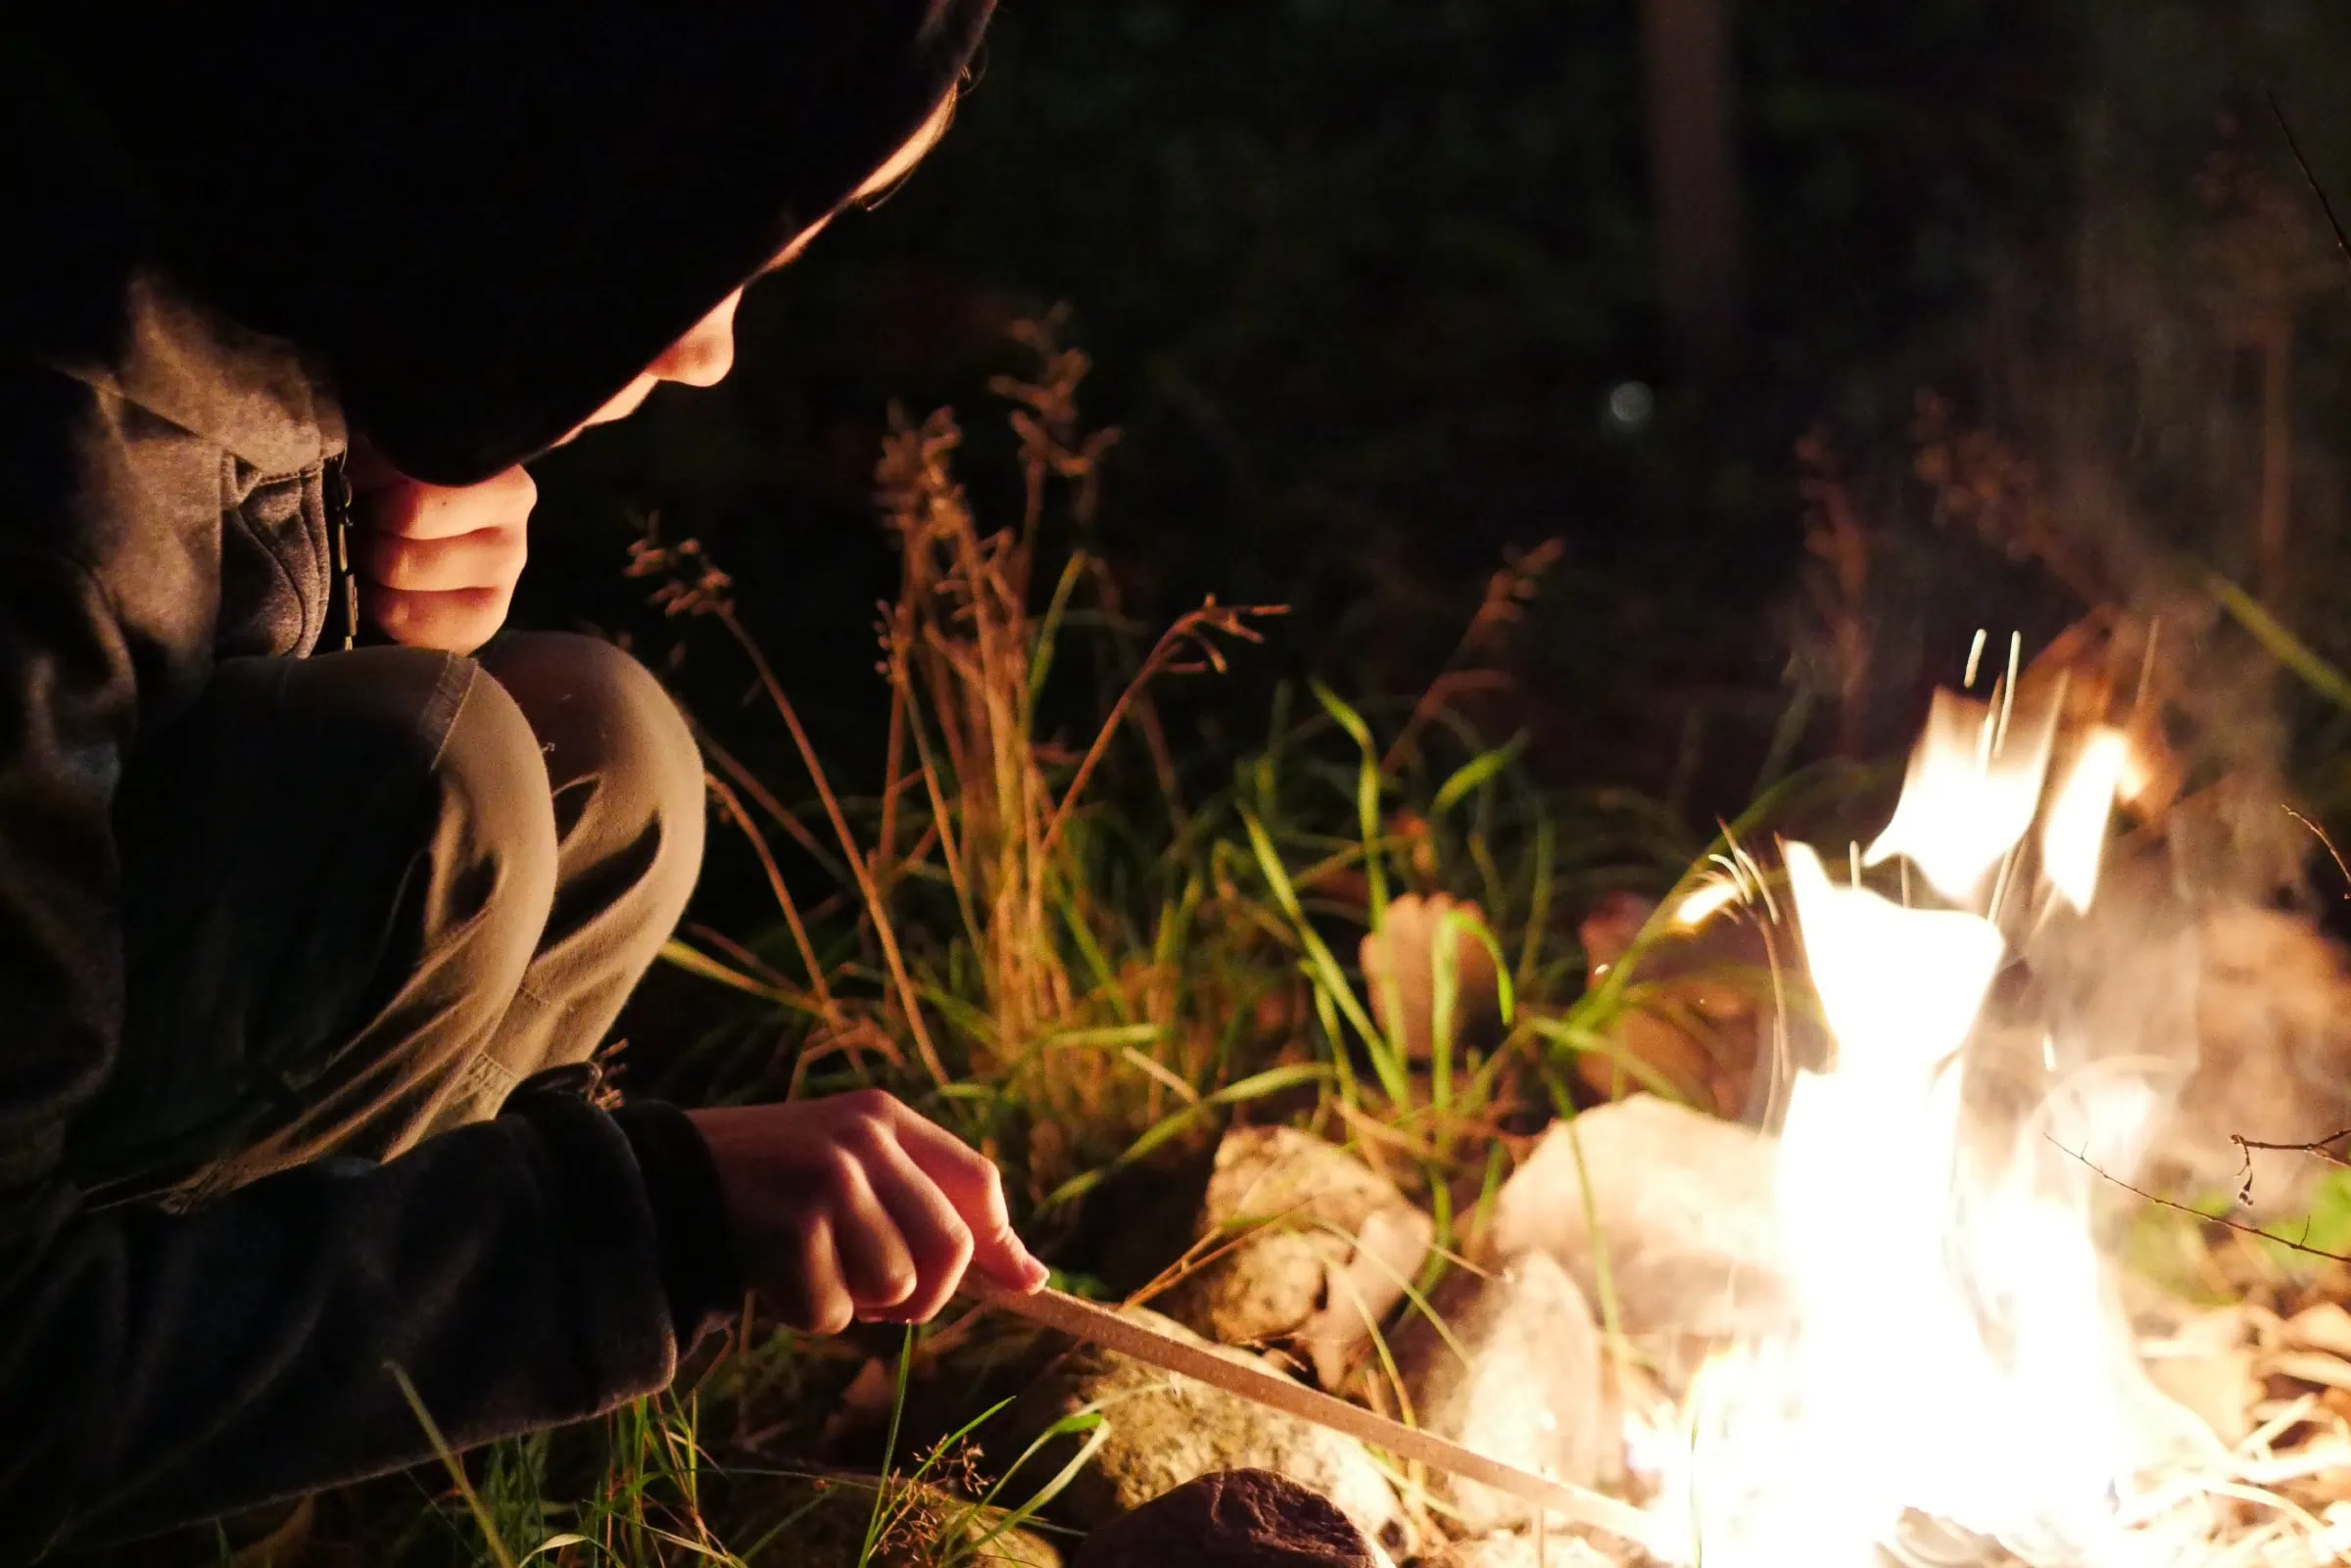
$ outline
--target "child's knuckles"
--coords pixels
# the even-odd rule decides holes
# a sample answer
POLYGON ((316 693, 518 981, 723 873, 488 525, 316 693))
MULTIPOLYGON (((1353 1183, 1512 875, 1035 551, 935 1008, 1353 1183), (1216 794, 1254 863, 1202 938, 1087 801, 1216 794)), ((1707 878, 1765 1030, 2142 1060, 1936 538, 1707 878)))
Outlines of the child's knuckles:
POLYGON ((834 1101, 850 1119, 869 1121, 877 1125, 885 1124, 894 1113, 902 1109, 895 1100, 885 1091, 874 1088, 863 1088, 842 1094, 834 1101))
POLYGON ((397 639, 412 628, 416 613, 412 596, 404 591, 380 586, 370 596, 370 613, 384 631, 397 639))
POLYGON ((857 1192, 867 1184, 863 1164, 852 1151, 838 1142, 824 1150, 816 1161, 814 1174, 819 1188, 831 1199, 837 1202, 857 1192))
POLYGON ((804 1283, 794 1281, 769 1293, 771 1308, 778 1320, 797 1331, 818 1335, 835 1335, 844 1330, 854 1315, 854 1305, 845 1290, 811 1291, 804 1283))
POLYGON ((527 512, 535 503, 538 493, 535 479, 526 468, 516 466, 496 477, 491 483, 498 487, 505 500, 527 512))
POLYGON ((878 1117, 866 1116, 852 1116, 838 1129, 837 1137, 839 1144, 858 1157, 861 1162, 869 1165, 895 1144, 888 1123, 878 1117))

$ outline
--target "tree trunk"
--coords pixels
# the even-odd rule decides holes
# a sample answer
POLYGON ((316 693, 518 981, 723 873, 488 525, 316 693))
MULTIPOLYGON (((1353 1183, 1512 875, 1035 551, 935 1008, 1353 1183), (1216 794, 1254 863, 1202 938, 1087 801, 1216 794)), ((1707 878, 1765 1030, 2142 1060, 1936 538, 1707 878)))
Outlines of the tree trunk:
POLYGON ((1671 345, 1690 368, 1705 375, 1734 368, 1745 350, 1742 290, 1740 181, 1733 129, 1734 92, 1731 41, 1731 0, 1642 0, 1650 172, 1661 312, 1671 345))

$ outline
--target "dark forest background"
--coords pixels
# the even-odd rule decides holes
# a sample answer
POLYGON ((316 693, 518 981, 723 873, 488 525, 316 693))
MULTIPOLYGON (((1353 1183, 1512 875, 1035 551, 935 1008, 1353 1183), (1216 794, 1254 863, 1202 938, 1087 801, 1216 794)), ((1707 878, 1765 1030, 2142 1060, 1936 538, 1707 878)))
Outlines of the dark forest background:
POLYGON ((1488 725, 1528 733, 1534 766, 1560 784, 1617 783, 1667 795, 1697 822, 1742 806, 1772 751, 1898 750, 1978 626, 2047 636, 2081 608, 2041 569, 1951 523, 1949 498, 1917 478, 1920 392, 2044 465, 2097 464, 2133 518, 2251 581, 2265 507, 2289 515, 2293 569, 2266 568, 2279 609, 2321 649, 2350 647, 2330 454, 2342 448, 2351 281, 2264 97, 2273 91, 2321 180, 2351 194, 2351 6, 2307 0, 1008 0, 948 141, 881 211, 849 218, 745 305, 738 372, 716 392, 661 394, 637 420, 548 459, 523 620, 599 626, 658 656, 683 642, 680 689, 722 729, 744 672, 688 625, 663 621, 621 568, 643 516, 705 543, 831 755, 849 768, 881 744, 872 604, 894 588, 894 559, 873 519, 870 476, 889 405, 960 408, 982 515, 1015 516, 1010 446, 986 378, 1020 363, 1007 324, 1066 303, 1065 338, 1095 357, 1084 406, 1125 435, 1107 460, 1095 539, 1149 627, 1201 598, 1292 605, 1271 645, 1168 696, 1184 752, 1211 767, 1234 729, 1261 731, 1273 684, 1311 671, 1355 697, 1412 696, 1441 669, 1496 567, 1550 539, 1564 547, 1511 640, 1509 691, 1486 696, 1488 725), (1843 694, 1806 511, 1825 463, 1868 515, 1871 571, 1841 613, 1867 623, 1867 679, 1843 694), (2262 496, 2282 419, 2294 458, 2283 501, 2262 496))

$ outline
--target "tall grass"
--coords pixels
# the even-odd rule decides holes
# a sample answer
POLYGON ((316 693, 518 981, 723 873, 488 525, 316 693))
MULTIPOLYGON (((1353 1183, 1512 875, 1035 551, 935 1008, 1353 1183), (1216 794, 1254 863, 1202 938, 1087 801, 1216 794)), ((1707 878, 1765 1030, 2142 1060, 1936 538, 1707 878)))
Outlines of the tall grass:
MULTIPOLYGON (((1612 1048, 1610 1018, 1643 999, 1629 963, 1592 988, 1572 920, 1604 889, 1670 890, 1707 846, 1659 803, 1627 790, 1559 797, 1528 775, 1518 740, 1489 738, 1460 710, 1500 684, 1507 634, 1557 549, 1534 550, 1499 571, 1450 665, 1415 698, 1359 704, 1314 683, 1280 689, 1259 746, 1182 762, 1153 698, 1160 682, 1220 671, 1279 607, 1203 604, 1149 638, 1135 632, 1110 572, 1086 549, 1114 434, 1085 428, 1076 402, 1087 365, 1045 319, 1022 329, 1032 372, 998 381, 1016 439, 1021 513, 998 528, 983 522, 957 474, 963 435, 951 413, 893 418, 877 472, 877 502, 899 564, 898 591, 878 617, 881 774, 851 781, 830 771, 726 575, 696 545, 646 536, 631 563, 669 611, 713 625, 746 664, 796 766, 781 777, 750 768, 713 725, 700 726, 715 805, 766 876, 775 915, 751 931, 690 930, 665 956, 742 997, 739 1020, 704 1042, 692 1067, 725 1098, 801 1094, 871 1082, 895 1090, 992 1153, 1006 1168, 1027 1234, 1049 1244, 1111 1173, 1210 1140, 1234 1116, 1294 1119, 1349 1145, 1426 1203, 1439 1222, 1438 1263, 1408 1288, 1416 1301, 1505 1172, 1505 1127, 1569 1106, 1580 1057, 1612 1048), (1408 899, 1435 911, 1426 1017, 1360 954, 1408 899), (1097 723, 1065 743, 1049 720, 1091 692, 1097 723)), ((477 1563, 749 1563, 792 1561, 807 1477, 767 1457, 812 1436, 794 1414, 839 1399, 863 1354, 746 1325, 698 1394, 643 1402, 606 1420, 581 1500, 549 1500, 580 1481, 542 1438, 497 1448, 457 1476, 435 1542, 477 1563)), ((823 1481, 865 1498, 859 1559, 948 1561, 971 1555, 969 1520, 941 1522, 930 1490, 943 1448, 899 1468, 895 1422, 912 1370, 957 1353, 961 1331, 909 1337, 900 1356, 884 1475, 823 1481)), ((1032 1511, 966 1476, 970 1506, 1000 1506, 982 1538, 1032 1511)), ((1052 1437, 1101 1436, 1094 1415, 1052 1437)))

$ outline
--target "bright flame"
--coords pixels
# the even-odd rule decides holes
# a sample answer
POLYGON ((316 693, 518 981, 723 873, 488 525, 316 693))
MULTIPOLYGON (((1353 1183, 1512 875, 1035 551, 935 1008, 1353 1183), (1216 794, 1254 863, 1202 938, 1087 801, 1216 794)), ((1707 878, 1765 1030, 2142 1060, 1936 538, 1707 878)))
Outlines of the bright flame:
POLYGON ((1703 884, 1683 898, 1675 909, 1674 922, 1682 929, 1694 929, 1702 926, 1715 914, 1737 901, 1741 895, 1739 884, 1728 877, 1720 877, 1703 884))
POLYGON ((2058 1037, 2065 1023, 1983 1015, 1995 979, 2014 955, 1995 907, 2037 816, 2042 878, 2079 914, 2091 908, 2109 813, 2130 754, 2119 734, 2095 732, 2041 817, 2055 709, 2011 718, 2004 708, 1941 692, 1891 823, 1865 858, 1873 866, 1903 856, 1952 907, 1913 908, 1835 879, 1810 846, 1787 845, 1787 869, 1812 979, 1835 1046, 1827 1069, 1797 1074, 1779 1146, 1776 1196, 1796 1328, 1710 1363, 1691 1395, 1695 1428, 1685 1504, 1707 1564, 1741 1568, 1861 1568, 1920 1515, 1995 1542, 2033 1565, 2157 1565, 2178 1561, 2179 1535, 2161 1539, 2132 1507, 2151 1468, 2179 1450, 2183 1425, 2142 1377, 2091 1223, 2103 1172, 2132 1170, 2155 1128, 2162 1096, 2098 1042, 2058 1037))
POLYGON ((1866 853, 1863 864, 1873 868, 1898 856, 1909 859, 1939 893, 1957 905, 1976 903, 1987 876, 2028 830, 2037 812, 2054 731, 2055 707, 2028 717, 2021 736, 2007 723, 2007 708, 1939 690, 1892 820, 1866 853))
POLYGON ((1916 1071, 1936 1066, 1961 1046, 2004 954, 2004 943, 1995 927, 1966 911, 1909 910, 1864 888, 1836 886, 1809 845, 1787 845, 1788 871, 1811 970, 1832 1033, 1840 1044, 1837 1070, 1819 1080, 1864 1077, 1876 1083, 1893 1071, 1916 1071))
POLYGON ((2055 891, 2079 913, 2087 913, 2093 897, 2108 824, 2114 802, 2133 767, 2129 744, 2121 733, 2102 727, 2091 734, 2046 814, 2042 836, 2042 870, 2055 891))

